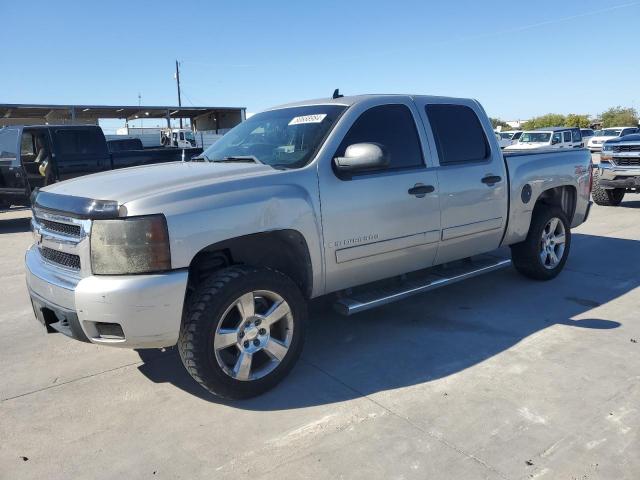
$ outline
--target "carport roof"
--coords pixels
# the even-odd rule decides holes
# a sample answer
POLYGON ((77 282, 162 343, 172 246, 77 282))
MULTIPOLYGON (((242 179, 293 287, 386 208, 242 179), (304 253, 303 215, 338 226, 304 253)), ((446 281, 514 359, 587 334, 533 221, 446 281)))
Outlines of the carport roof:
POLYGON ((0 104, 0 120, 5 119, 34 119, 52 117, 64 117, 73 115, 76 119, 89 118, 113 119, 158 118, 193 118, 201 115, 235 111, 244 111, 246 107, 212 107, 146 106, 116 105, 112 106, 98 105, 62 105, 40 104, 0 104))

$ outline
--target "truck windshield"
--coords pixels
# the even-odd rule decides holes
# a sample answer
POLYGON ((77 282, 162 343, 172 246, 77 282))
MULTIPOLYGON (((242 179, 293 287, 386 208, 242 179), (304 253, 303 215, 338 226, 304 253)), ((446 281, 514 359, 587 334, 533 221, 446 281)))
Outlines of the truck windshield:
POLYGON ((254 159, 264 164, 279 168, 301 168, 309 162, 324 140, 334 123, 346 107, 338 105, 317 105, 277 109, 257 114, 235 127, 202 154, 205 160, 213 162, 237 159, 254 159))
POLYGON ((551 137, 551 133, 547 132, 525 132, 520 136, 519 143, 548 143, 551 137))
POLYGON ((599 136, 620 136, 620 135, 622 131, 621 129, 604 129, 599 132, 599 136))

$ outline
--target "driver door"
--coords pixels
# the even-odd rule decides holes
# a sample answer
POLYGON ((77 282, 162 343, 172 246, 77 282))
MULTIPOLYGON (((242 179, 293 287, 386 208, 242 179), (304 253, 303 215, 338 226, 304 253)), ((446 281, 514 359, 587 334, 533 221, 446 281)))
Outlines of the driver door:
POLYGON ((424 161, 430 158, 424 148, 423 129, 416 126, 417 116, 413 102, 394 99, 392 104, 359 104, 348 111, 339 129, 342 133, 330 149, 331 158, 325 157, 319 166, 320 194, 324 242, 326 291, 330 292, 432 266, 440 241, 440 217, 437 176, 433 166, 424 161), (343 156, 347 147, 357 143, 375 143, 389 155, 390 163, 388 167, 345 176, 335 169, 333 158, 343 156), (429 193, 414 188, 418 186, 428 187, 429 193))

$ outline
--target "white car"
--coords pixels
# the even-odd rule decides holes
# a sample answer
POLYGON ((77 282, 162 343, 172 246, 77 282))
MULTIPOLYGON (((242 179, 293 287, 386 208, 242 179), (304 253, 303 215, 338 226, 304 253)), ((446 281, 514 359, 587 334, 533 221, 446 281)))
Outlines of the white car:
POLYGON ((523 131, 516 143, 504 148, 505 151, 515 151, 541 149, 556 149, 577 148, 582 146, 582 140, 579 129, 567 127, 553 127, 553 128, 528 131, 523 131))
POLYGON ((591 152, 598 152, 602 150, 602 144, 608 140, 610 140, 630 134, 637 133, 639 129, 635 127, 610 127, 612 128, 607 128, 597 131, 595 135, 590 138, 587 146, 591 152))
POLYGON ((516 143, 523 131, 516 131, 510 130, 512 131, 495 131, 496 137, 501 149, 505 148, 516 143))

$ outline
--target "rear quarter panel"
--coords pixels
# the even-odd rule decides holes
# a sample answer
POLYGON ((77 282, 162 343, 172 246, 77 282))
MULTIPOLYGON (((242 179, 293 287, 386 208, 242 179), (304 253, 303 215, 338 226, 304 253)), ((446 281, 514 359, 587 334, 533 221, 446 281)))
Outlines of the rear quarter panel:
POLYGON ((574 150, 531 153, 521 153, 505 154, 505 160, 508 168, 510 183, 510 204, 508 225, 502 245, 510 245, 524 240, 528 232, 534 207, 541 194, 545 191, 557 187, 569 186, 575 188, 576 198, 575 212, 570 220, 572 229, 584 222, 590 198, 589 186, 591 158, 590 152, 585 149, 572 149, 574 150), (531 196, 529 201, 525 201, 522 194, 523 188, 528 184, 531 188, 531 196))

